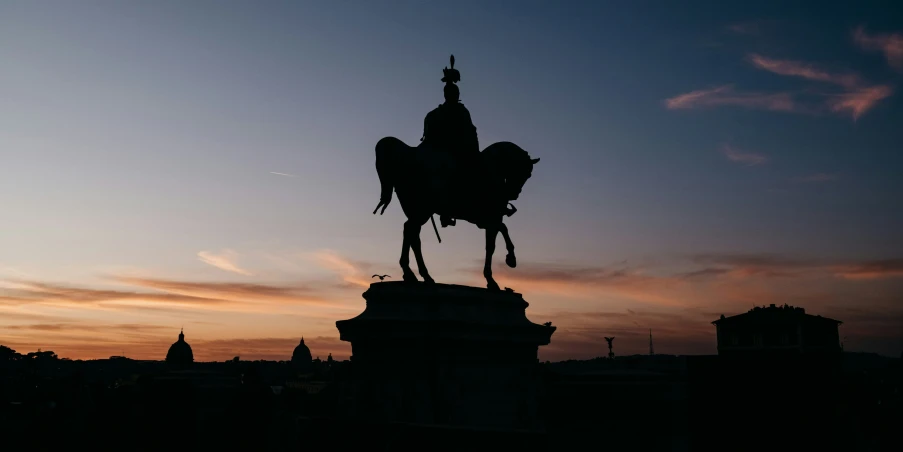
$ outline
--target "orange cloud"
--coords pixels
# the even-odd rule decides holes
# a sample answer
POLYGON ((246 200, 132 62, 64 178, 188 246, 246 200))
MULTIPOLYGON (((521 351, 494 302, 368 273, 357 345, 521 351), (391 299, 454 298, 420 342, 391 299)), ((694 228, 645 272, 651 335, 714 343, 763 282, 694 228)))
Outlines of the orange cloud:
MULTIPOLYGON (((560 264, 539 263, 535 264, 521 264, 515 269, 510 269, 502 265, 495 265, 494 277, 502 285, 512 286, 519 292, 527 294, 547 294, 589 300, 605 297, 661 306, 684 306, 686 302, 683 289, 691 288, 692 284, 680 278, 650 274, 642 267, 610 266, 580 266, 560 264)), ((471 269, 470 274, 475 278, 480 278, 483 270, 471 269)))
POLYGON ((903 71, 903 34, 899 33, 887 33, 870 35, 866 33, 863 27, 858 27, 853 34, 854 41, 864 49, 872 51, 879 51, 883 53, 889 65, 895 69, 903 71))
POLYGON ((15 288, 9 289, 0 289, 0 300, 12 303, 61 302, 76 304, 86 304, 110 301, 132 300, 189 303, 215 303, 224 301, 218 299, 168 293, 147 293, 128 291, 101 289, 94 289, 31 281, 14 281, 15 288))
POLYGON ((238 257, 238 253, 230 249, 224 249, 219 254, 207 251, 200 251, 198 254, 199 260, 222 270, 247 276, 251 276, 252 274, 246 270, 239 267, 237 263, 238 257))
POLYGON ((903 277, 903 259, 889 259, 887 260, 871 261, 835 267, 835 275, 839 277, 847 279, 866 280, 903 277))
POLYGON ((366 275, 369 265, 359 262, 355 262, 344 257, 332 250, 320 250, 311 254, 312 259, 319 265, 324 268, 337 273, 344 282, 354 286, 367 288, 371 283, 370 275, 366 275))
POLYGON ((118 283, 149 290, 143 291, 96 289, 30 281, 15 281, 14 288, 0 289, 0 302, 7 304, 48 304, 86 308, 123 309, 152 309, 167 310, 191 308, 218 311, 253 312, 273 313, 289 306, 318 306, 345 309, 351 308, 337 294, 314 288, 315 284, 275 285, 221 282, 191 282, 160 279, 114 276, 109 279, 118 283))
POLYGON ((168 326, 140 324, 91 324, 69 323, 57 323, 53 324, 39 324, 17 325, 9 325, 5 327, 11 330, 59 331, 87 331, 91 332, 104 331, 120 331, 133 332, 149 330, 172 329, 168 326))
MULTIPOLYGON (((838 260, 770 254, 721 253, 692 255, 651 264, 577 265, 554 263, 523 263, 516 269, 495 265, 498 282, 518 290, 531 302, 527 316, 539 323, 551 320, 558 328, 550 346, 541 348, 543 360, 601 356, 607 352, 602 336, 616 336, 616 354, 644 353, 648 346, 648 330, 652 327, 657 353, 708 353, 714 348, 714 331, 709 323, 720 315, 740 314, 755 305, 787 303, 805 307, 810 312, 834 317, 844 321, 845 334, 884 353, 896 347, 895 319, 903 318, 903 308, 899 304, 903 291, 903 260, 896 258, 880 260, 838 260)), ((360 311, 362 302, 344 301, 321 290, 336 288, 317 284, 266 284, 178 281, 164 279, 112 277, 117 283, 133 286, 137 290, 88 289, 48 283, 20 282, 0 291, 0 295, 17 300, 0 308, 0 343, 26 352, 41 348, 69 358, 99 358, 124 354, 133 358, 160 359, 176 337, 180 325, 199 324, 185 332, 198 360, 227 360, 238 354, 244 359, 288 359, 301 334, 317 356, 324 358, 330 351, 338 360, 350 354, 349 344, 338 341, 334 321, 345 317, 343 311, 360 311), (124 310, 85 315, 78 310, 83 307, 124 310), (172 300, 193 311, 168 311, 177 307, 172 300), (321 305, 339 310, 308 309, 321 305), (297 305, 304 309, 297 312, 286 309, 297 305), (107 316, 108 322, 98 322, 99 316, 107 316)), ((365 264, 356 263, 333 253, 322 253, 324 267, 332 269, 351 287, 363 286, 365 264)), ((465 272, 471 282, 481 281, 481 261, 465 272)))
POLYGON ((894 278, 903 276, 903 259, 896 258, 890 259, 854 261, 835 261, 820 259, 795 258, 772 254, 701 254, 690 257, 694 263, 719 266, 723 273, 750 276, 759 275, 769 277, 781 277, 830 276, 846 279, 871 279, 894 278))
POLYGON ((300 301, 310 300, 311 296, 320 292, 309 285, 272 285, 252 283, 214 282, 201 282, 179 281, 160 279, 128 277, 113 277, 115 281, 139 287, 155 289, 182 296, 223 301, 251 301, 255 300, 300 301))

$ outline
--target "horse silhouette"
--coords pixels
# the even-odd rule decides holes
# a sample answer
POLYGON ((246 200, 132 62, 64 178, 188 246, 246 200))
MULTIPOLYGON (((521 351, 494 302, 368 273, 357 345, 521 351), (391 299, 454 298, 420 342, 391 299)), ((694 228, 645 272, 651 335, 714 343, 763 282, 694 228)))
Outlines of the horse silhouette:
POLYGON ((492 277, 491 262, 498 232, 502 233, 507 248, 506 265, 516 267, 514 248, 507 227, 503 222, 509 201, 517 200, 524 185, 531 176, 533 167, 540 159, 532 159, 527 152, 511 142, 496 142, 481 152, 466 186, 456 187, 451 191, 455 208, 446 213, 447 205, 436 201, 448 196, 451 181, 443 176, 442 166, 454 166, 451 156, 419 146, 411 147, 395 137, 385 137, 376 144, 376 167, 381 186, 380 200, 374 214, 381 208, 383 213, 391 201, 394 189, 407 220, 404 224, 402 252, 399 263, 403 271, 403 280, 407 282, 419 281, 409 266, 409 252, 413 250, 419 273, 425 283, 433 283, 422 257, 420 234, 422 226, 435 214, 447 214, 453 218, 467 221, 485 230, 486 253, 483 273, 489 289, 500 290, 499 286, 492 277))

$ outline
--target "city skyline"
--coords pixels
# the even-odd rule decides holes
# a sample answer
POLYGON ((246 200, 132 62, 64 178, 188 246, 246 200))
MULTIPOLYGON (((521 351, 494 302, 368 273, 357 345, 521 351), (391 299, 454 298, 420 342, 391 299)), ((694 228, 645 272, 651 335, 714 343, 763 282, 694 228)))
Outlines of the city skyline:
MULTIPOLYGON (((542 361, 606 355, 605 336, 616 336, 618 354, 646 353, 650 327, 658 354, 714 354, 714 319, 772 303, 804 307, 807 312, 839 319, 846 349, 898 356, 903 349, 903 210, 899 201, 903 107, 899 91, 903 70, 903 12, 871 4, 819 6, 820 14, 779 1, 711 8, 709 2, 659 3, 657 8, 589 2, 457 2, 453 5, 406 1, 370 3, 267 2, 266 6, 203 2, 51 2, 0 2, 0 153, 0 343, 23 353, 41 348, 72 359, 125 356, 161 360, 182 326, 198 360, 287 359, 302 335, 315 356, 346 359, 351 347, 339 340, 334 321, 354 317, 365 307, 361 294, 379 273, 401 280, 398 260, 404 216, 395 201, 382 216, 371 215, 380 195, 372 148, 385 135, 418 144, 425 114, 442 101, 442 69, 455 54, 462 100, 471 113, 483 148, 496 141, 513 141, 541 160, 507 223, 518 250, 518 268, 506 269, 498 252, 495 279, 525 296, 530 320, 559 327, 549 346, 541 347, 542 361)), ((424 257, 436 282, 482 286, 483 231, 463 222, 441 230, 442 244, 424 228, 424 257)))

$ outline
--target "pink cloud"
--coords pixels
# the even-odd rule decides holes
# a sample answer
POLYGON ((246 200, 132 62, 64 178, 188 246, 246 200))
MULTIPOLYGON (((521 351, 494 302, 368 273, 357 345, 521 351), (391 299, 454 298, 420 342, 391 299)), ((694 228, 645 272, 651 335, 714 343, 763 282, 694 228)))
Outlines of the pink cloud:
POLYGON ((714 88, 693 91, 664 100, 666 107, 670 109, 688 109, 704 107, 729 106, 737 106, 747 108, 791 112, 797 109, 790 93, 767 93, 735 92, 732 85, 725 85, 714 88))
POLYGON ((855 120, 873 107, 881 100, 890 96, 893 92, 892 88, 888 86, 881 85, 857 89, 853 91, 837 95, 831 98, 828 102, 831 111, 838 112, 843 112, 848 111, 855 120))
POLYGON ((780 75, 801 77, 805 79, 830 83, 850 88, 854 88, 860 85, 859 75, 854 74, 834 74, 821 70, 810 64, 804 62, 789 60, 778 60, 769 58, 756 54, 752 54, 748 57, 755 67, 780 75))
MULTIPOLYGON (((731 84, 689 92, 665 100, 666 107, 670 109, 686 109, 725 106, 736 106, 753 109, 803 113, 815 113, 826 112, 850 115, 854 121, 871 109, 879 102, 893 94, 893 89, 886 85, 873 85, 865 83, 859 75, 851 72, 832 72, 802 61, 774 59, 758 54, 751 54, 747 57, 754 67, 776 74, 837 86, 843 90, 839 93, 815 94, 816 99, 804 99, 787 92, 766 93, 756 92, 736 92, 731 84)), ((897 55, 895 35, 889 35, 882 38, 882 48, 890 55, 897 55)), ((874 40, 865 40, 870 45, 877 45, 874 40)))
POLYGON ((890 96, 893 92, 891 87, 884 85, 865 85, 857 74, 847 73, 843 74, 833 73, 820 69, 808 63, 791 60, 778 60, 769 58, 756 54, 751 54, 749 58, 755 67, 780 75, 800 77, 809 80, 833 84, 844 88, 845 92, 838 94, 829 95, 826 105, 831 112, 840 113, 849 113, 854 121, 876 105, 881 100, 890 96))
POLYGON ((865 50, 878 51, 883 53, 889 65, 898 70, 903 70, 903 34, 899 33, 889 33, 870 35, 866 33, 863 27, 859 27, 854 31, 853 38, 856 43, 865 50))
POLYGON ((760 154, 749 152, 744 152, 728 145, 724 145, 721 150, 725 157, 734 162, 741 163, 749 166, 753 166, 763 164, 768 160, 767 156, 760 154))

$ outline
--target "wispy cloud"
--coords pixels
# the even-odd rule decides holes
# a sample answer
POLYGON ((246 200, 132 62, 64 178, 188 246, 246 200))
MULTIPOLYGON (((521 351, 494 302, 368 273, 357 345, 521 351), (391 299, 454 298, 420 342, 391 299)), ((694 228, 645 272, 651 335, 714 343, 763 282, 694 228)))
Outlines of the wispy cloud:
POLYGON ((356 262, 344 257, 332 250, 319 250, 311 254, 312 259, 323 268, 335 272, 345 283, 360 287, 369 287, 372 281, 367 274, 371 265, 360 262, 356 262))
POLYGON ((893 94, 893 89, 886 85, 866 85, 857 74, 849 73, 835 73, 820 69, 811 64, 799 61, 771 59, 757 54, 752 54, 748 57, 755 67, 780 75, 799 77, 807 80, 828 83, 844 88, 844 92, 836 94, 827 94, 825 103, 831 112, 840 113, 849 113, 855 121, 882 100, 893 94))
POLYGON ((798 107, 789 93, 769 93, 739 92, 735 91, 733 85, 724 85, 713 88, 693 91, 664 100, 666 107, 670 109, 690 109, 710 107, 733 106, 754 109, 789 112, 799 111, 798 107))
POLYGON ((198 254, 199 260, 222 270, 247 276, 253 276, 250 272, 238 266, 237 262, 239 254, 231 249, 225 249, 220 252, 216 253, 209 251, 200 251, 198 254))
POLYGON ((242 302, 260 300, 267 300, 283 302, 309 298, 319 292, 308 284, 282 285, 250 283, 214 282, 182 281, 163 279, 127 277, 114 277, 116 281, 138 287, 158 290, 177 295, 212 300, 242 302))
POLYGON ((86 331, 90 332, 107 331, 125 331, 130 332, 153 331, 172 329, 170 326, 142 324, 135 323, 127 324, 99 324, 77 323, 54 323, 52 324, 45 323, 41 324, 9 325, 5 327, 11 330, 57 331, 86 331))
POLYGON ((893 90, 890 86, 880 85, 855 89, 849 92, 831 96, 828 102, 831 111, 841 113, 847 111, 851 114, 854 120, 856 120, 873 107, 881 100, 893 95, 893 90))
POLYGON ((0 275, 11 275, 17 278, 25 278, 23 279, 31 278, 32 276, 14 267, 8 266, 0 266, 0 275))
POLYGON ((766 155, 750 152, 745 152, 725 144, 720 151, 727 159, 733 162, 740 163, 749 166, 753 166, 760 165, 768 161, 768 159, 766 155))
POLYGON ((568 298, 578 298, 582 303, 569 305, 586 309, 579 312, 535 312, 530 316, 538 322, 551 321, 559 327, 550 346, 541 352, 545 359, 600 356, 605 354, 603 336, 622 337, 621 352, 641 353, 648 344, 648 328, 652 328, 659 344, 673 346, 673 353, 709 353, 714 343, 714 331, 709 323, 721 314, 732 315, 741 313, 755 305, 788 303, 805 307, 809 312, 831 316, 837 311, 831 306, 842 306, 854 300, 868 312, 861 318, 848 318, 837 312, 837 318, 844 321, 847 332, 869 340, 875 350, 886 352, 894 347, 898 333, 889 328, 871 331, 869 325, 882 321, 881 316, 903 317, 903 308, 899 304, 903 291, 903 260, 841 260, 770 254, 720 253, 694 255, 678 260, 680 270, 669 270, 667 266, 631 267, 620 265, 601 267, 539 263, 509 270, 499 266, 496 277, 500 282, 534 298, 544 293, 554 295, 556 306, 568 298), (612 306, 625 306, 635 307, 613 312, 612 306))
MULTIPOLYGON (((894 91, 890 85, 868 83, 857 73, 846 71, 831 71, 803 61, 772 58, 753 52, 746 57, 753 67, 775 74, 833 86, 836 92, 817 92, 810 89, 802 92, 742 92, 734 90, 733 85, 727 84, 716 87, 691 91, 665 100, 666 107, 670 109, 691 109, 730 106, 762 110, 811 114, 830 113, 849 115, 854 121, 858 119, 882 100, 892 95, 894 91)), ((859 33, 856 38, 872 46, 877 46, 880 40, 883 49, 890 49, 891 54, 896 55, 896 35, 883 36, 881 40, 869 38, 863 33, 859 33)), ((738 25, 733 31, 740 32, 744 28, 738 25)))
POLYGON ((18 280, 13 282, 16 287, 8 289, 0 289, 0 300, 18 304, 57 302, 63 302, 76 305, 81 304, 91 304, 112 301, 137 300, 152 302, 161 302, 191 304, 208 304, 224 301, 217 299, 170 293, 145 293, 133 291, 88 288, 43 282, 18 280))
MULTIPOLYGON (((844 320, 844 332, 882 352, 898 346, 894 319, 903 319, 903 308, 898 304, 903 294, 903 258, 873 259, 834 259, 778 254, 738 253, 708 253, 634 264, 626 261, 610 265, 527 262, 514 269, 495 266, 498 282, 525 294, 531 304, 529 317, 536 322, 552 321, 558 328, 550 346, 539 349, 544 360, 605 355, 603 336, 617 336, 617 354, 643 352, 648 346, 648 328, 653 329, 657 351, 664 353, 710 353, 714 344, 714 330, 709 322, 721 314, 730 315, 744 312, 752 306, 772 303, 801 305, 811 312, 844 320), (848 306, 853 299, 860 310, 855 312, 838 306, 848 306)), ((116 276, 112 280, 131 289, 99 289, 32 281, 14 281, 10 289, 0 289, 0 295, 19 301, 0 307, 0 342, 23 352, 42 348, 72 358, 98 358, 124 354, 133 358, 162 359, 185 319, 239 321, 228 334, 219 326, 200 332, 185 330, 197 360, 223 360, 238 355, 245 359, 288 359, 299 338, 290 329, 257 332, 237 331, 248 319, 230 312, 280 314, 280 307, 299 305, 305 310, 327 313, 316 333, 310 329, 321 320, 306 324, 300 332, 315 354, 324 358, 330 351, 338 360, 351 354, 349 346, 334 335, 334 320, 345 316, 347 310, 359 312, 362 304, 344 303, 344 293, 333 293, 334 285, 304 284, 260 284, 192 281, 116 276), (130 316, 106 323, 77 314, 79 307, 88 305, 134 309, 130 316), (154 310, 182 305, 196 309, 204 316, 157 315, 154 310), (341 312, 310 308, 319 305, 338 308, 341 312), (215 318, 210 315, 221 310, 227 314, 215 318), (55 311, 59 304, 66 304, 66 310, 55 311)), ((344 284, 357 288, 370 283, 368 265, 324 249, 310 256, 342 278, 344 284)), ((466 273, 475 281, 481 279, 482 262, 476 262, 466 273)))
POLYGON ((839 277, 847 279, 868 280, 903 277, 903 259, 889 259, 885 260, 880 260, 855 263, 834 266, 835 275, 839 277))
POLYGON ((865 50, 882 52, 890 66, 898 70, 903 71, 903 33, 882 33, 870 35, 865 31, 864 27, 859 27, 853 31, 853 40, 865 50))
MULTIPOLYGON (((687 286, 687 282, 674 277, 651 274, 642 266, 630 266, 623 264, 608 266, 585 266, 549 263, 538 263, 534 264, 519 264, 515 271, 500 265, 495 265, 495 276, 500 284, 512 286, 525 293, 541 293, 567 297, 589 299, 608 296, 645 304, 668 306, 682 305, 681 295, 674 291, 687 286)), ((476 279, 481 277, 482 271, 481 267, 475 267, 467 271, 476 279)))
POLYGON ((715 268, 728 269, 727 274, 750 276, 761 276, 773 278, 799 278, 809 276, 831 276, 843 279, 886 279, 903 277, 903 258, 868 260, 835 260, 792 257, 778 254, 748 254, 727 253, 723 254, 700 254, 690 257, 693 262, 715 268))
POLYGON ((189 308, 216 311, 257 312, 272 313, 280 310, 280 306, 320 306, 343 309, 345 305, 325 291, 314 288, 313 284, 277 285, 239 283, 174 281, 175 280, 113 276, 110 280, 142 290, 98 289, 35 281, 14 281, 16 288, 0 289, 0 301, 13 305, 34 304, 50 304, 86 307, 93 306, 127 309, 140 309, 149 308, 172 309, 189 308))
POLYGON ((829 182, 838 180, 839 176, 837 174, 827 173, 815 173, 809 175, 797 177, 794 180, 798 182, 809 183, 814 183, 829 182))
MULTIPOLYGON (((694 297, 701 297, 700 291, 713 290, 709 283, 718 283, 722 290, 738 283, 776 281, 790 281, 804 279, 840 281, 854 279, 893 279, 903 277, 903 260, 897 258, 880 260, 835 260, 794 257, 777 254, 758 254, 725 253, 721 254, 695 254, 680 260, 684 269, 670 272, 665 267, 616 265, 612 266, 586 266, 549 263, 524 264, 513 270, 500 265, 495 267, 496 278, 501 283, 508 284, 522 292, 546 293, 561 296, 583 298, 597 298, 604 295, 659 306, 689 306, 695 303, 694 297)), ((478 278, 481 270, 478 266, 468 270, 472 277, 478 278)), ((813 282, 813 287, 819 287, 819 283, 813 282)))
POLYGON ((270 172, 270 174, 278 175, 281 176, 290 177, 294 178, 299 176, 291 174, 286 173, 276 172, 270 172))
POLYGON ((837 74, 828 72, 817 68, 811 64, 799 61, 789 60, 781 60, 768 58, 758 54, 750 54, 749 59, 755 67, 780 75, 800 77, 808 80, 826 82, 850 88, 860 86, 860 81, 859 76, 855 74, 837 74))

